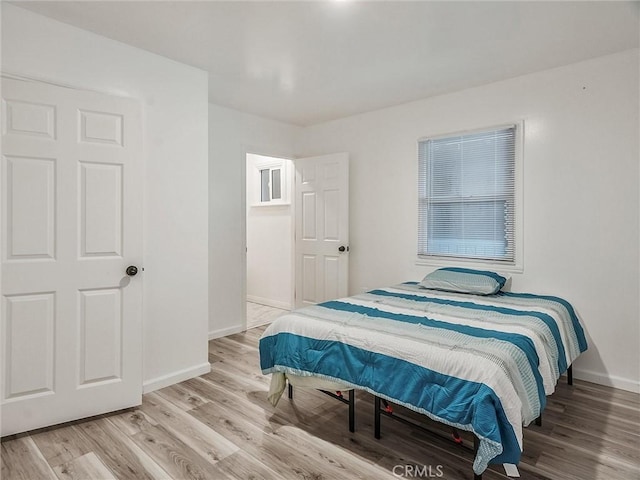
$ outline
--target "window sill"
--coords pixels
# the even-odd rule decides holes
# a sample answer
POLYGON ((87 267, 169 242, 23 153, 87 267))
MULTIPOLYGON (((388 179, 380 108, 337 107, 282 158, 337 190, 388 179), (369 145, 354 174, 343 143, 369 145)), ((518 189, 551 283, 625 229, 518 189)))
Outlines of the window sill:
POLYGON ((274 207, 289 206, 292 204, 289 202, 279 202, 275 203, 269 202, 264 202, 266 203, 251 204, 250 206, 251 208, 256 207, 261 207, 259 208, 268 207, 274 207))

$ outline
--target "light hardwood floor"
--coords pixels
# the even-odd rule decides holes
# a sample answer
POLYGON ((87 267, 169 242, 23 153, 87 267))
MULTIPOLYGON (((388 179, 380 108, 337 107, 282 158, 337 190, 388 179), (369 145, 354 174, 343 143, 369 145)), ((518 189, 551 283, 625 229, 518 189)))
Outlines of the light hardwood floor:
MULTIPOLYGON (((293 401, 283 397, 275 409, 266 400, 269 380, 259 371, 257 343, 263 328, 256 328, 243 333, 211 341, 209 347, 212 370, 209 374, 145 395, 139 408, 2 440, 2 480, 77 479, 310 479, 314 480, 420 478, 471 479, 472 453, 447 440, 438 438, 386 418, 382 419, 382 439, 373 439, 372 396, 363 392, 356 392, 356 433, 347 432, 347 406, 317 391, 296 390, 293 401), (408 470, 405 465, 417 466, 418 470, 408 470)), ((521 479, 593 480, 630 480, 640 478, 640 396, 576 380, 572 388, 561 380, 557 392, 550 398, 541 427, 531 426, 525 430, 524 453, 520 466, 521 479)), ((501 467, 494 466, 482 477, 491 480, 507 478, 501 467)), ((415 419, 425 419, 410 412, 404 412, 415 419)))
POLYGON ((247 310, 247 329, 265 325, 272 322, 276 318, 290 311, 252 302, 246 302, 247 310))

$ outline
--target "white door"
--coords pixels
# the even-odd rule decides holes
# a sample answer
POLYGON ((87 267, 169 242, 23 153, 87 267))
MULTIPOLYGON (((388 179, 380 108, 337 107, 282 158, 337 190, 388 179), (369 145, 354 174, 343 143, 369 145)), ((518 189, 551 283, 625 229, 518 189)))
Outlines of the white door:
POLYGON ((142 250, 142 168, 140 108, 131 100, 39 83, 2 78, 2 239, 1 404, 2 436, 141 404, 141 308, 142 300, 141 275, 131 276, 124 272, 131 265, 141 268, 142 250))
POLYGON ((295 258, 296 308, 346 296, 348 295, 349 227, 348 154, 342 153, 295 160, 296 179, 295 188, 295 258))

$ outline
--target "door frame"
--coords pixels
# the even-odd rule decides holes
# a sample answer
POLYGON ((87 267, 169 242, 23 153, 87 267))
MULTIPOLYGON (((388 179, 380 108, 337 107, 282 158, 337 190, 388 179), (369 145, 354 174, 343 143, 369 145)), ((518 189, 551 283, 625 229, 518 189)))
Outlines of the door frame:
POLYGON ((242 216, 241 233, 245 250, 242 255, 242 304, 241 308, 242 316, 242 320, 241 331, 247 331, 247 285, 248 281, 247 270, 247 170, 247 155, 251 154, 284 159, 292 162, 293 171, 289 179, 289 193, 291 201, 290 210, 290 218, 292 227, 291 232, 291 262, 292 267, 290 272, 291 280, 290 305, 295 309, 295 206, 293 200, 295 193, 295 156, 270 149, 243 143, 242 148, 241 177, 241 200, 242 216))

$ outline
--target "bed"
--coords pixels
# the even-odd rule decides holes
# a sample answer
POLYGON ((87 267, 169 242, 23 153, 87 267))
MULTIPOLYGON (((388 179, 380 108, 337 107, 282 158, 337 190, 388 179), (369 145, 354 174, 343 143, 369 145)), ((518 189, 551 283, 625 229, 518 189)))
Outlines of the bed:
POLYGON ((432 281, 409 282, 296 310, 277 319, 265 330, 260 341, 260 358, 262 373, 273 375, 269 399, 275 404, 285 388, 285 378, 290 384, 335 390, 360 389, 370 392, 378 398, 402 405, 454 428, 473 432, 477 440, 473 471, 478 476, 491 464, 518 465, 522 451, 522 428, 539 418, 559 378, 588 346, 575 309, 565 300, 553 296, 501 291, 507 279, 492 272, 482 273, 499 279, 496 287, 478 289, 475 276, 472 289, 455 275, 479 275, 463 268, 432 274, 432 281))

